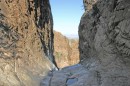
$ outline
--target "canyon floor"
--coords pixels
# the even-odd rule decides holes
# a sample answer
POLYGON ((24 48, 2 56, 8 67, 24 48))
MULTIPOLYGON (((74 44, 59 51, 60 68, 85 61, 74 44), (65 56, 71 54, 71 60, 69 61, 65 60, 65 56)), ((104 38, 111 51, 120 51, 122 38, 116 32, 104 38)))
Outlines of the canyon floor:
POLYGON ((78 64, 72 66, 66 67, 58 71, 52 71, 47 74, 49 75, 45 77, 42 81, 40 86, 85 86, 87 85, 86 80, 86 79, 88 76, 87 71, 82 65, 78 64))

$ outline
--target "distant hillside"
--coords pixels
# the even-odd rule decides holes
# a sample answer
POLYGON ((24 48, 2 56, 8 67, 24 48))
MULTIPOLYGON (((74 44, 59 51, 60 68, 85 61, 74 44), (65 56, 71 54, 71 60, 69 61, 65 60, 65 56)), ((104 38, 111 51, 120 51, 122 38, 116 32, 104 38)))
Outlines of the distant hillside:
POLYGON ((79 57, 78 44, 78 40, 72 39, 73 38, 71 35, 71 39, 68 39, 68 38, 64 36, 59 32, 54 31, 54 54, 56 62, 58 67, 61 68, 75 64, 79 62, 79 57))

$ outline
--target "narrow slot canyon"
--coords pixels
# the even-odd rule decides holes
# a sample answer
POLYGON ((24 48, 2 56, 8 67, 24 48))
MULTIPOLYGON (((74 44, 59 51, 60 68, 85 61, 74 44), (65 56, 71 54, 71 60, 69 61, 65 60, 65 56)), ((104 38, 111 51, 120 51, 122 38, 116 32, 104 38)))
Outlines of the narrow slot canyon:
MULTIPOLYGON (((82 0, 82 4, 83 12, 78 21, 70 19, 72 18, 75 19, 79 13, 75 13, 78 9, 75 7, 74 11, 67 12, 70 6, 81 4, 71 1, 68 2, 73 2, 73 5, 70 3, 64 3, 64 1, 59 1, 56 7, 58 7, 64 15, 54 9, 54 0, 53 3, 49 0, 0 0, 0 86, 130 86, 130 0, 82 0), (67 28, 69 29, 73 27, 77 27, 78 31, 78 38, 69 38, 66 34, 67 28), (65 18, 67 20, 59 20, 57 23, 56 18, 58 18, 54 15, 60 14, 58 17, 59 19, 66 16, 72 12, 72 16, 65 18), (57 32, 59 26, 63 27, 60 30, 64 32, 57 32), (73 26, 74 22, 78 22, 78 26, 73 26), (57 6, 64 6, 63 3, 66 7, 64 9, 57 6), (62 23, 66 24, 64 23, 67 22, 65 27, 62 23), (71 26, 66 27, 67 23, 71 26)), ((73 29, 68 33, 76 33, 73 29)))

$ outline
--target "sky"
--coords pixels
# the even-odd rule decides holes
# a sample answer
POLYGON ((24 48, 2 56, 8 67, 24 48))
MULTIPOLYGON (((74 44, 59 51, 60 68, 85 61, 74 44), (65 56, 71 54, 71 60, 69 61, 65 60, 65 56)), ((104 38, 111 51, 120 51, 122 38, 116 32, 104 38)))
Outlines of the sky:
POLYGON ((50 0, 51 8, 53 17, 54 25, 54 30, 58 31, 65 35, 70 35, 70 34, 74 35, 78 35, 78 26, 80 22, 81 17, 84 11, 83 6, 83 0, 50 0))

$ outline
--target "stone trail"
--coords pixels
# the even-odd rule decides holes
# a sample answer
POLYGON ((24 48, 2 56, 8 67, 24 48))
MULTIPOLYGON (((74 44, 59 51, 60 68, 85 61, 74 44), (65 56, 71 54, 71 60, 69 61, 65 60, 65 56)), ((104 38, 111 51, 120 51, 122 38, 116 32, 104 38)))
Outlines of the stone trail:
POLYGON ((85 86, 86 82, 85 80, 87 79, 85 79, 87 76, 87 71, 82 65, 78 64, 68 67, 66 67, 58 71, 53 71, 52 73, 52 71, 47 75, 49 76, 47 76, 42 80, 41 85, 42 86, 85 86))

